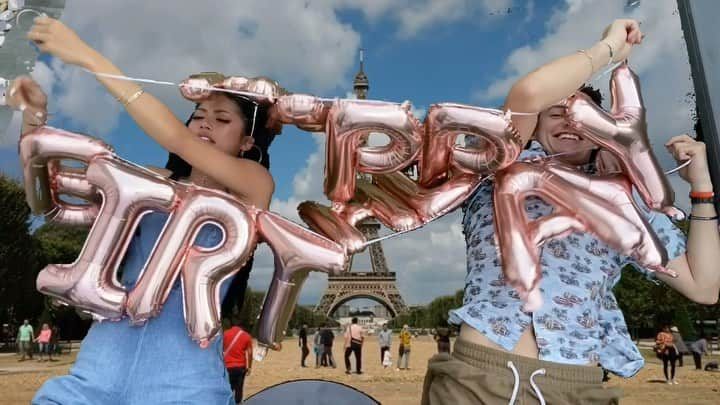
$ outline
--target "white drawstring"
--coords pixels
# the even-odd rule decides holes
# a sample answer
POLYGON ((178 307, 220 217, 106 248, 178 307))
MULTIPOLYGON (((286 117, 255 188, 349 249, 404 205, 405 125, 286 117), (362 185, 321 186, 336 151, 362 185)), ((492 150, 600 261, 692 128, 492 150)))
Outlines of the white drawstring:
MULTIPOLYGON (((517 369, 512 361, 508 361, 507 367, 510 368, 514 376, 514 384, 512 393, 508 405, 514 405, 517 398, 518 393, 520 386, 520 379, 519 374, 517 369)), ((530 382, 531 386, 538 397, 541 405, 546 405, 544 398, 540 389, 533 380, 536 375, 546 375, 546 369, 542 368, 533 372, 530 377, 530 382)))
POLYGON ((513 373, 514 377, 514 382, 513 391, 508 405, 512 405, 515 403, 517 396, 519 390, 520 382, 519 374, 517 369, 512 361, 508 361, 507 365, 508 369, 509 367, 513 373))
POLYGON ((545 375, 546 373, 546 369, 545 371, 544 367, 533 372, 530 377, 530 383, 533 389, 538 397, 539 400, 541 405, 545 405, 546 404, 543 396, 542 393, 539 388, 535 383, 533 379, 536 375, 545 375))

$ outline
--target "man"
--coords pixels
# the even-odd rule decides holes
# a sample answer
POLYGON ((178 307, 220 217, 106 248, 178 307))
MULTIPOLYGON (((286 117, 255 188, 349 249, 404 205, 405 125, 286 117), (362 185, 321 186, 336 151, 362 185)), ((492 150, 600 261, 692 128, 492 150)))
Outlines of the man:
POLYGON ((354 353, 356 364, 356 374, 362 374, 361 367, 362 362, 361 358, 362 354, 362 346, 364 338, 362 327, 358 323, 357 317, 353 317, 350 326, 346 329, 345 336, 345 351, 344 358, 345 360, 346 374, 351 374, 350 368, 350 354, 354 353))
MULTIPOLYGON (((461 327, 452 355, 440 354, 430 360, 423 391, 422 405, 445 403, 483 402, 488 400, 513 402, 517 398, 537 398, 546 403, 570 403, 599 404, 618 403, 621 392, 617 387, 603 387, 601 365, 612 373, 629 378, 644 366, 644 359, 629 335, 612 288, 619 280, 622 268, 627 264, 638 266, 635 260, 587 233, 576 232, 548 241, 538 250, 543 279, 539 291, 545 303, 533 312, 524 311, 522 299, 512 285, 506 283, 495 243, 493 183, 489 182, 481 185, 467 201, 464 209, 463 230, 466 237, 468 273, 462 306, 450 312, 450 322, 461 327)), ((638 23, 630 20, 617 20, 609 27, 602 41, 583 51, 556 60, 528 74, 513 86, 504 105, 504 110, 541 114, 513 115, 513 121, 523 142, 532 137, 536 140, 520 155, 521 159, 544 158, 551 154, 563 153, 557 160, 592 173, 596 147, 572 124, 565 105, 557 102, 572 94, 590 77, 608 63, 622 61, 642 38, 638 23)), ((668 267, 679 275, 676 279, 660 273, 652 275, 696 302, 710 304, 717 302, 720 279, 716 264, 720 261, 720 239, 717 229, 717 213, 712 203, 714 195, 704 145, 684 135, 671 138, 665 145, 678 163, 691 161, 677 174, 690 184, 692 209, 687 249, 685 236, 664 214, 643 209, 643 214, 667 252, 668 267)), ((529 198, 524 203, 526 219, 552 218, 554 207, 541 199, 529 198)))
POLYGON ((321 364, 325 366, 336 368, 332 352, 332 347, 334 340, 334 335, 331 329, 330 329, 326 323, 321 333, 320 340, 322 353, 321 360, 321 364))
POLYGON ((678 358, 678 366, 683 368, 683 355, 688 354, 689 352, 688 348, 683 339, 681 335, 677 326, 671 326, 670 330, 674 340, 678 358))
POLYGON ((705 355, 709 354, 707 348, 707 341, 705 336, 702 334, 698 340, 690 344, 690 350, 692 354, 694 361, 696 370, 702 370, 702 359, 701 357, 704 353, 705 355))
POLYGON ((301 329, 299 333, 299 339, 298 343, 301 350, 301 367, 307 367, 305 363, 306 359, 309 354, 309 349, 307 345, 307 326, 308 325, 304 324, 301 329))
POLYGON ((236 325, 224 332, 223 339, 223 350, 226 368, 227 368, 230 386, 235 395, 235 403, 242 403, 244 381, 245 377, 250 375, 252 365, 253 353, 252 337, 240 327, 236 325))
POLYGON ((380 354, 381 354, 380 358, 381 364, 384 364, 385 352, 388 352, 390 350, 392 337, 392 332, 388 329, 387 324, 383 324, 382 331, 378 334, 378 338, 380 347, 380 354))
POLYGON ((20 326, 18 333, 18 341, 22 356, 19 361, 24 361, 27 355, 31 361, 33 357, 32 350, 32 343, 34 336, 34 331, 32 327, 29 323, 29 319, 25 319, 22 326, 20 326))

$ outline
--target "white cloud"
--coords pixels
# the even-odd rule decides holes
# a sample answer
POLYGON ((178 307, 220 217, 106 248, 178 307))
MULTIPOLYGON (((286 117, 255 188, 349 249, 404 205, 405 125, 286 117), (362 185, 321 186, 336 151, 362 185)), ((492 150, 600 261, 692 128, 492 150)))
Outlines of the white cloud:
MULTIPOLYGON (((226 74, 265 75, 277 79, 284 87, 320 94, 338 88, 346 79, 346 73, 354 66, 361 35, 351 26, 341 21, 337 12, 349 9, 358 10, 370 21, 393 20, 399 22, 398 34, 409 37, 434 24, 473 17, 474 13, 506 7, 511 0, 452 0, 415 2, 382 0, 370 1, 348 0, 323 0, 283 2, 280 7, 274 2, 223 0, 206 3, 190 0, 176 0, 169 7, 166 3, 141 0, 87 2, 68 0, 61 19, 92 46, 106 56, 127 75, 178 82, 190 74, 205 71, 219 71, 226 74)), ((102 137, 114 128, 121 110, 89 74, 58 62, 50 66, 58 84, 50 98, 51 109, 69 119, 80 129, 102 137)), ((190 104, 180 97, 177 89, 147 85, 147 89, 166 103, 179 115, 185 116, 190 104)))

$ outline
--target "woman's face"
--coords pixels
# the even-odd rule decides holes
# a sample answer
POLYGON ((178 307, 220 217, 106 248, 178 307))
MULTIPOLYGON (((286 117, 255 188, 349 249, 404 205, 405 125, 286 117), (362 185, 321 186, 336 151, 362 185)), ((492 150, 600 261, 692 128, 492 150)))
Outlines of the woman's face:
POLYGON ((585 139, 574 129, 570 125, 566 119, 566 110, 564 106, 556 105, 542 112, 539 116, 535 134, 535 138, 549 154, 572 152, 558 157, 558 160, 565 162, 572 165, 582 165, 588 163, 593 149, 598 148, 595 144, 585 139))
POLYGON ((197 107, 188 126, 191 132, 204 141, 208 142, 229 155, 237 156, 242 152, 249 150, 253 145, 253 138, 246 133, 244 116, 235 102, 222 94, 214 93, 197 107))

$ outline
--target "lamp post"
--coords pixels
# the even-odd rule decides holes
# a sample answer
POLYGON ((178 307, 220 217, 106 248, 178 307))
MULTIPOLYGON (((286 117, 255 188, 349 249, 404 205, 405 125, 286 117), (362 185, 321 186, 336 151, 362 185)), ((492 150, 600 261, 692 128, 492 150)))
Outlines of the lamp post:
MULTIPOLYGON (((714 0, 677 0, 679 14, 684 35, 686 41, 695 93, 701 140, 706 143, 710 171, 715 190, 720 186, 720 39, 720 31, 717 27, 717 18, 720 14, 720 1, 714 0)), ((716 209, 720 210, 720 205, 716 197, 715 203, 716 209)))

